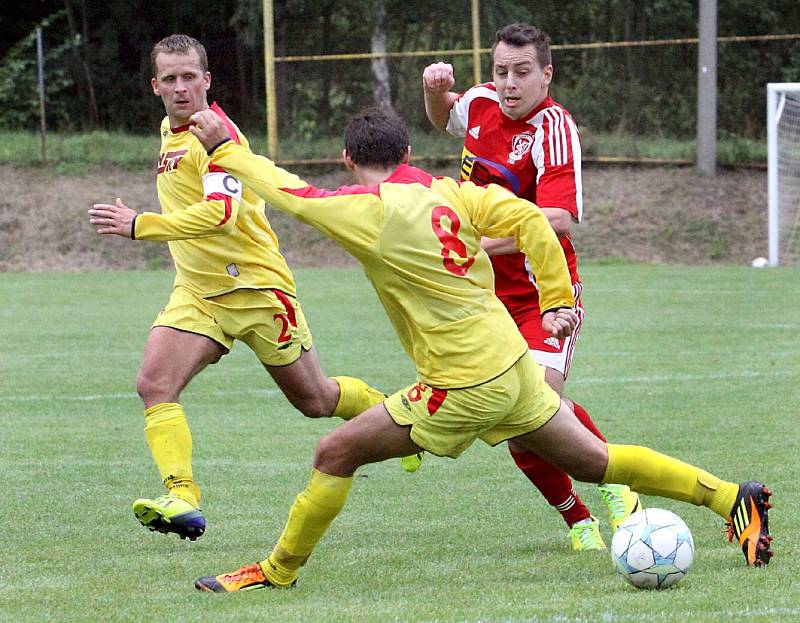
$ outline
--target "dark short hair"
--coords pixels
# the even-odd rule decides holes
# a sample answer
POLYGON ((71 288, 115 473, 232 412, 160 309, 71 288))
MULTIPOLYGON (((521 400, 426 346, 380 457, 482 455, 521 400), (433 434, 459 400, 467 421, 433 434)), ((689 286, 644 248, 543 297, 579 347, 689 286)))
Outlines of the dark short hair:
POLYGON ((153 76, 157 76, 156 58, 159 53, 168 53, 187 54, 194 49, 198 56, 201 68, 204 73, 208 71, 208 63, 206 50, 202 44, 191 36, 180 34, 172 34, 162 39, 154 45, 150 55, 151 64, 153 76))
POLYGON ((516 23, 505 26, 497 31, 494 43, 492 47, 492 58, 494 58, 494 53, 498 43, 502 42, 515 47, 523 47, 527 45, 533 45, 536 52, 536 57, 541 68, 543 68, 552 63, 552 59, 550 47, 550 38, 545 32, 534 26, 526 24, 516 23))
POLYGON ((404 123, 394 112, 379 108, 369 108, 360 112, 350 120, 344 131, 344 142, 346 151, 355 164, 365 166, 389 166, 401 164, 409 145, 409 133, 404 123))

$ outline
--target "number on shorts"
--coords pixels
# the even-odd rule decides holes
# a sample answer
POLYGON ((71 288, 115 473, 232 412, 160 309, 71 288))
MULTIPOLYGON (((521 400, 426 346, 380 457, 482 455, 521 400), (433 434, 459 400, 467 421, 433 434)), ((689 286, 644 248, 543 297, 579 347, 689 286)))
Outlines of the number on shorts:
MULTIPOLYGON (((426 404, 428 412, 430 416, 434 415, 444 401, 447 395, 447 390, 438 388, 430 387, 431 395, 426 404)), ((424 393, 428 388, 427 384, 417 383, 407 393, 407 398, 412 402, 419 402, 423 397, 424 393)))
POLYGON ((450 272, 458 276, 464 276, 475 260, 475 256, 469 256, 464 242, 456 236, 461 226, 461 222, 457 214, 450 208, 446 206, 438 206, 433 209, 431 218, 433 230, 443 246, 441 253, 443 258, 444 267, 450 272), (446 229, 441 222, 445 216, 450 221, 450 230, 446 229), (465 262, 459 265, 450 255, 451 251, 465 262))
POLYGON ((280 334, 278 338, 278 342, 281 343, 286 342, 291 340, 291 336, 289 332, 290 322, 288 317, 286 314, 278 313, 279 314, 274 314, 273 319, 280 322, 281 326, 280 334))
POLYGON ((297 321, 294 309, 288 296, 283 292, 277 289, 272 289, 272 291, 287 313, 280 313, 274 314, 273 319, 281 323, 281 332, 278 338, 279 343, 287 342, 291 341, 290 327, 297 327, 297 321))

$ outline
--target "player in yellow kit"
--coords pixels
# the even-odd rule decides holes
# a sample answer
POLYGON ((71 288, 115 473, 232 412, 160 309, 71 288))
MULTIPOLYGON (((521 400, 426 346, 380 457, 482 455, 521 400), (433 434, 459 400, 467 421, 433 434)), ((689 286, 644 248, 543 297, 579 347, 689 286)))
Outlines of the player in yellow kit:
POLYGON ((704 505, 730 521, 749 565, 765 565, 769 560, 768 489, 754 480, 738 485, 644 447, 607 444, 589 432, 545 381, 543 368, 536 363, 510 315, 494 293, 491 265, 480 244, 481 236, 512 237, 529 262, 539 284, 543 329, 562 340, 576 327, 577 318, 567 266, 559 242, 539 208, 496 185, 483 186, 436 177, 408 165, 408 133, 399 118, 375 108, 352 119, 345 132, 344 162, 355 174, 358 185, 327 191, 311 187, 282 189, 271 182, 281 175, 275 164, 228 139, 218 115, 205 111, 192 116, 197 125, 191 130, 211 153, 212 162, 229 170, 273 206, 290 213, 334 239, 360 261, 418 374, 417 381, 326 435, 317 446, 310 482, 293 504, 284 531, 268 558, 230 573, 199 578, 194 585, 201 590, 219 592, 292 586, 315 546, 344 505, 356 470, 363 465, 424 450, 442 456, 457 457, 477 438, 494 445, 513 438, 580 480, 628 484, 635 491, 704 505))
MULTIPOLYGON (((192 438, 179 396, 194 375, 229 352, 235 338, 249 345, 291 403, 307 417, 339 416, 347 420, 385 397, 358 379, 347 377, 328 378, 322 371, 296 293, 295 283, 264 212, 264 201, 222 168, 212 163, 201 144, 189 132, 191 114, 208 109, 220 119, 232 141, 246 148, 247 140, 216 103, 208 105, 207 96, 211 81, 205 49, 197 40, 184 35, 172 35, 158 42, 151 51, 153 93, 161 98, 167 112, 160 129, 162 143, 157 170, 157 186, 161 212, 135 213, 118 198, 115 204, 96 204, 88 213, 98 232, 140 240, 167 241, 177 272, 170 300, 152 324, 136 385, 145 407, 145 436, 168 494, 154 499, 141 498, 133 503, 133 512, 143 525, 158 532, 174 532, 192 541, 204 533, 206 522, 199 505, 201 495, 192 470, 192 438)), ((298 177, 278 170, 272 183, 293 187, 306 186, 298 177)))

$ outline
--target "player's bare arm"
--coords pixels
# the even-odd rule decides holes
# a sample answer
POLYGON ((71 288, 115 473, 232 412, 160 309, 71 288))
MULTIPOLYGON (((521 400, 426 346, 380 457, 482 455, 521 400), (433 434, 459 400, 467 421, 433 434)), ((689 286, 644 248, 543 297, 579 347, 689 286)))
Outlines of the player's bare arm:
POLYGON ((208 151, 228 140, 230 136, 227 128, 221 117, 209 109, 193 113, 191 119, 194 124, 189 128, 192 134, 200 141, 204 148, 208 151))
POLYGON ((568 210, 562 208, 546 207, 541 207, 540 209, 557 235, 569 235, 571 232, 571 226, 573 221, 573 217, 568 210))
POLYGON ((452 64, 439 62, 429 65, 423 72, 423 89, 426 113, 433 126, 442 131, 446 129, 450 110, 458 96, 450 90, 456 85, 452 64))
POLYGON ((127 207, 120 198, 117 198, 115 204, 94 204, 93 208, 88 210, 90 224, 95 225, 98 234, 107 235, 116 235, 127 238, 131 238, 134 219, 137 215, 136 211, 127 207))
POLYGON ((505 255, 519 252, 513 237, 495 239, 487 237, 482 237, 480 243, 483 250, 490 256, 505 255))
POLYGON ((570 308, 562 308, 545 312, 542 316, 542 328, 553 336, 560 340, 564 339, 572 334, 578 322, 578 317, 575 311, 570 308))
MULTIPOLYGON (((569 235, 571 232, 572 216, 568 211, 561 208, 540 208, 557 235, 569 235)), ((505 255, 518 252, 519 251, 513 238, 502 238, 496 239, 485 237, 481 237, 481 246, 486 253, 490 256, 505 255)))

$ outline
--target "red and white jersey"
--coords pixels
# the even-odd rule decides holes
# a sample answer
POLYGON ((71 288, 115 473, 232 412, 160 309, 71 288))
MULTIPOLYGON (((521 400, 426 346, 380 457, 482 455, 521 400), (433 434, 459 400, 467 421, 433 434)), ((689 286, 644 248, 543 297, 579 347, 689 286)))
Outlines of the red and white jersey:
MULTIPOLYGON (((496 183, 541 207, 566 209, 578 223, 582 217, 581 148, 577 126, 567 110, 548 96, 524 119, 512 120, 502 112, 494 83, 486 83, 472 87, 460 96, 451 108, 447 129, 448 133, 465 138, 462 159, 462 178, 480 185, 496 183)), ((521 253, 491 257, 496 277, 496 293, 513 315, 535 306, 538 310, 538 293, 534 276, 521 253)), ((562 235, 558 237, 565 254, 572 282, 579 283, 576 254, 569 235, 562 235)))

